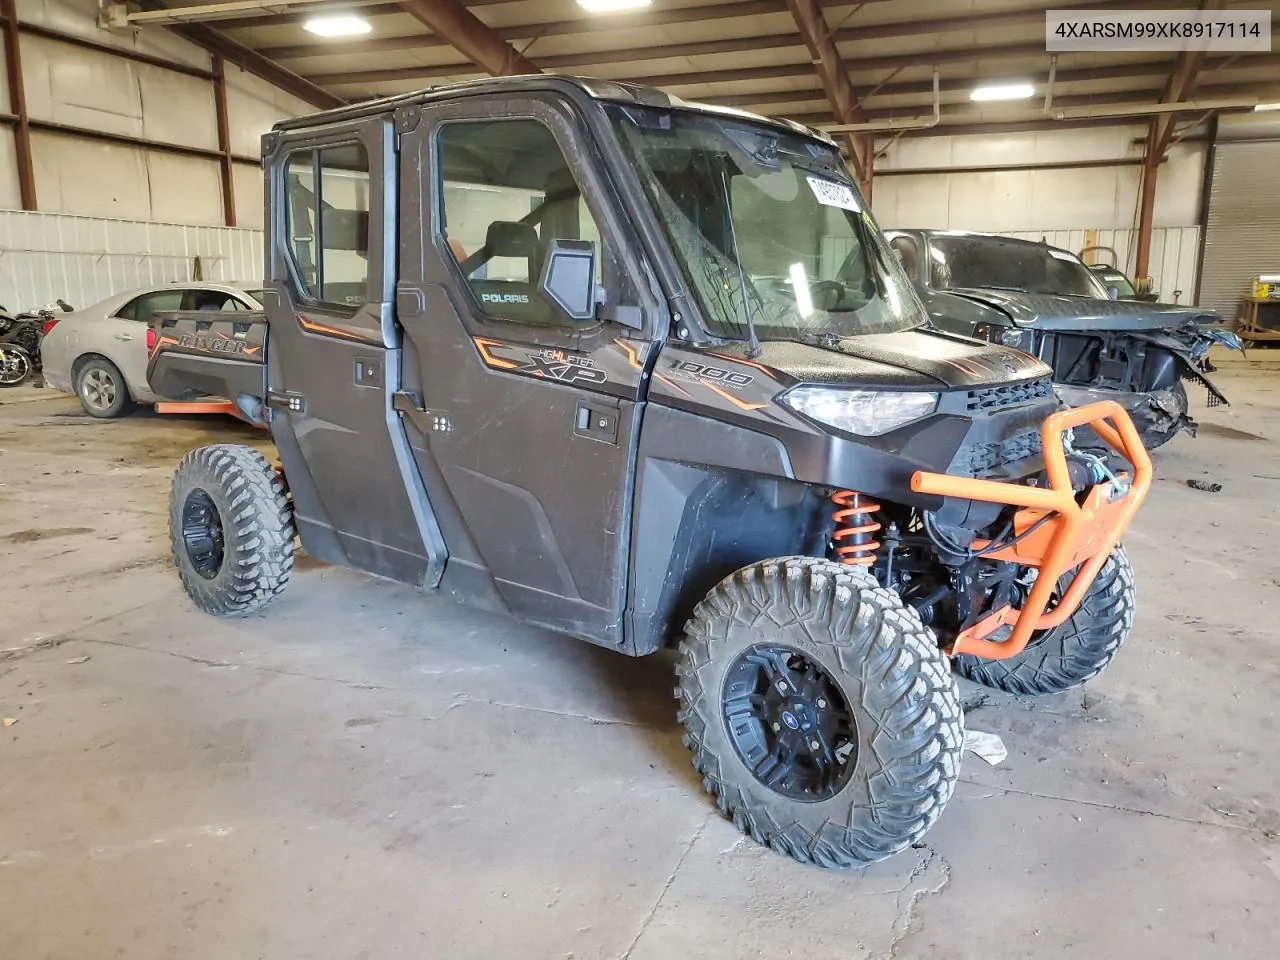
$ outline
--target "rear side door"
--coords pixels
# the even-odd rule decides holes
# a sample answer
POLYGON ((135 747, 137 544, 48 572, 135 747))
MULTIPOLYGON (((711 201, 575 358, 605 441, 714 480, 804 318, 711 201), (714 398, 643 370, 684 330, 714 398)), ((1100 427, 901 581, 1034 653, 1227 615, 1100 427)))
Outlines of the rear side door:
POLYGON ((125 304, 112 316, 108 318, 98 336, 101 342, 100 350, 119 367, 134 398, 146 401, 151 399, 146 373, 148 360, 146 337, 151 318, 155 312, 182 309, 185 291, 181 289, 166 289, 142 294, 125 304))
POLYGON ((634 252, 641 248, 618 217, 583 127, 561 100, 475 98, 402 110, 401 266, 397 306, 405 338, 402 413, 450 548, 444 585, 473 596, 489 589, 497 601, 531 621, 602 644, 621 645, 635 454, 653 333, 666 313, 634 252), (538 283, 549 244, 553 239, 592 242, 602 302, 594 318, 578 323, 566 320, 539 294, 538 283))
POLYGON ((389 115, 270 136, 265 144, 269 218, 265 310, 268 321, 267 382, 272 434, 286 469, 302 543, 311 555, 413 584, 434 586, 444 568, 445 550, 390 398, 398 388, 400 337, 393 315, 396 237, 394 136, 389 115))

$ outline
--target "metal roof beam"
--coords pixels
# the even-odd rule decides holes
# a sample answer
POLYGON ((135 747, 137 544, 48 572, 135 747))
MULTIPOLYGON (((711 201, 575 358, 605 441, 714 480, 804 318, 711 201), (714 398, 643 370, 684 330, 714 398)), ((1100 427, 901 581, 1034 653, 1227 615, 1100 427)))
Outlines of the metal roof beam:
POLYGON ((473 14, 458 0, 406 0, 400 4, 401 8, 446 41, 471 62, 494 76, 541 73, 539 67, 516 50, 473 14))

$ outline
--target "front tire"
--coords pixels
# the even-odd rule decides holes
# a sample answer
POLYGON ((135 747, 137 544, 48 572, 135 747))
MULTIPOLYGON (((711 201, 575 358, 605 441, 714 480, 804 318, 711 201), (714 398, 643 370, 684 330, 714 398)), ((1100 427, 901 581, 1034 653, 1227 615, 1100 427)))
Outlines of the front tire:
POLYGON ((100 357, 92 357, 81 364, 75 378, 76 394, 87 414, 98 419, 114 419, 131 413, 135 406, 123 375, 113 362, 100 357))
MULTIPOLYGON (((952 658, 956 671, 966 678, 982 685, 1021 695, 1038 695, 1059 693, 1081 685, 1099 675, 1117 654, 1132 626, 1135 604, 1135 588, 1132 570, 1123 548, 1117 545, 1086 592, 1077 611, 1063 625, 1034 635, 1020 654, 1004 660, 990 660, 965 654, 952 658)), ((1071 580, 1068 574, 1059 579, 1058 591, 1065 590, 1071 580)))
POLYGON ((800 861, 828 867, 850 867, 883 860, 918 840, 933 825, 955 788, 964 738, 958 690, 933 635, 895 594, 880 587, 867 571, 818 559, 797 557, 762 561, 727 577, 699 604, 686 626, 678 669, 680 714, 695 767, 724 814, 753 839, 800 861))
POLYGON ((284 591, 293 566, 295 527, 291 507, 282 481, 262 454, 247 446, 222 444, 199 448, 188 453, 179 464, 172 481, 170 497, 170 535, 173 560, 187 593, 200 609, 217 616, 243 616, 256 611, 284 591))

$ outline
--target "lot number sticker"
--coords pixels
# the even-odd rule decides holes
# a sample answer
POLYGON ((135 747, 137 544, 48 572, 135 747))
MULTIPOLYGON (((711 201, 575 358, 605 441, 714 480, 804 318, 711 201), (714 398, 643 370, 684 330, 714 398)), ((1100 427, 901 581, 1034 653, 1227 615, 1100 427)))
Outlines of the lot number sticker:
POLYGON ((823 205, 854 211, 859 211, 859 206, 852 190, 846 185, 808 175, 806 179, 818 202, 823 205))

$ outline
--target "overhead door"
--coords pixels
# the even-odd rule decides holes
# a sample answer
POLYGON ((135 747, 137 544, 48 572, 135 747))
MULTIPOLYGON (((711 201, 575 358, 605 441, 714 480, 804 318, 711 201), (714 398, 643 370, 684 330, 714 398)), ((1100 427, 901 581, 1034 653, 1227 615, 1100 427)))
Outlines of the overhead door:
POLYGON ((1247 295, 1251 278, 1260 274, 1280 274, 1280 170, 1280 141, 1222 142, 1215 146, 1201 274, 1199 305, 1219 311, 1228 320, 1234 319, 1239 311, 1241 297, 1247 295))

